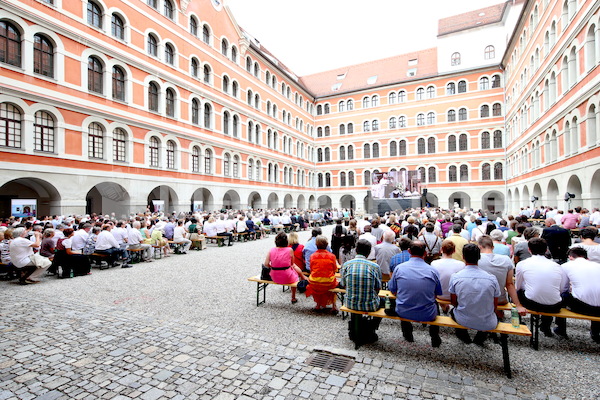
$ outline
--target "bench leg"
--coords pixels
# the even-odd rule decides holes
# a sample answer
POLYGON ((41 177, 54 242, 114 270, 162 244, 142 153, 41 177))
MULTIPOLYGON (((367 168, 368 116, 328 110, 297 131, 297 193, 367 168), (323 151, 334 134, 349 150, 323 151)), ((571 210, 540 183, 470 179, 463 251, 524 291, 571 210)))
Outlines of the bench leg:
POLYGON ((508 378, 511 379, 512 377, 508 348, 508 335, 506 334, 500 334, 500 342, 502 349, 504 366, 504 370, 508 378))
POLYGON ((282 286, 283 292, 284 294, 286 291, 290 291, 291 290, 289 286, 282 286))
POLYGON ((268 285, 267 283, 263 283, 257 282, 257 307, 266 302, 266 289, 268 285), (262 302, 260 299, 260 295, 262 291, 262 302))
POLYGON ((530 329, 532 333, 532 335, 530 339, 530 347, 531 347, 535 350, 539 350, 539 330, 540 320, 539 322, 540 317, 541 316, 537 315, 530 314, 530 329))

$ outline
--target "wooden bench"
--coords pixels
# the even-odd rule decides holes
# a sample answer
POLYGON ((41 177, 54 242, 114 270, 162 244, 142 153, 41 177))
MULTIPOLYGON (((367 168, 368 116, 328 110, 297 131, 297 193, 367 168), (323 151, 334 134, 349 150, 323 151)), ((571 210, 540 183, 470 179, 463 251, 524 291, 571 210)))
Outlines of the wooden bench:
POLYGON ((130 253, 130 257, 131 263, 138 263, 142 261, 142 257, 143 249, 141 248, 129 248, 126 250, 130 253))
POLYGON ((222 247, 225 245, 224 242, 227 238, 228 240, 228 236, 205 236, 205 238, 207 241, 207 243, 211 243, 214 241, 217 245, 218 247, 222 247))
MULTIPOLYGON (((259 275, 247 278, 248 281, 257 283, 257 289, 256 293, 257 307, 266 302, 266 289, 268 285, 278 285, 283 287, 283 292, 287 291, 290 288, 297 287, 297 283, 283 284, 277 283, 273 281, 269 280, 262 280, 260 276, 259 275), (261 292, 262 294, 262 301, 261 298, 261 292)), ((345 289, 335 288, 328 290, 339 296, 340 293, 345 293, 345 289)))
POLYGON ((539 346, 539 338, 540 316, 549 316, 558 318, 586 320, 597 322, 600 322, 600 317, 598 317, 576 313, 566 308, 562 308, 559 313, 549 313, 527 310, 530 315, 531 313, 530 324, 530 329, 533 333, 530 340, 530 345, 534 350, 538 350, 539 346))
POLYGON ((0 280, 11 280, 16 279, 18 275, 17 272, 17 268, 13 266, 9 266, 9 264, 5 264, 0 262, 0 280))
POLYGON ((249 237, 248 232, 244 231, 246 232, 237 232, 233 234, 234 236, 234 240, 235 238, 238 242, 247 241, 249 240, 249 237))
POLYGON ((174 254, 183 254, 184 244, 184 243, 179 242, 175 242, 171 240, 170 240, 167 242, 169 247, 174 250, 174 254))
MULTIPOLYGON (((521 325, 517 328, 513 327, 510 323, 505 323, 499 322, 496 328, 487 332, 496 333, 500 335, 500 344, 502 349, 504 366, 504 370, 508 378, 512 378, 508 348, 508 335, 527 336, 532 336, 531 332, 526 325, 521 325)), ((414 322, 431 325, 461 329, 469 329, 459 324, 450 317, 446 316, 437 316, 435 320, 427 322, 415 321, 395 316, 388 316, 383 308, 373 312, 367 312, 352 310, 344 306, 339 309, 343 312, 366 315, 370 317, 380 318, 384 318, 403 321, 414 322)))
POLYGON ((153 247, 153 253, 154 259, 162 259, 163 255, 163 246, 162 246, 155 244, 151 246, 153 247))
POLYGON ((102 267, 102 262, 103 262, 105 258, 109 257, 109 255, 104 253, 95 253, 95 252, 88 256, 90 259, 90 263, 93 264, 97 265, 100 269, 108 269, 109 267, 110 266, 106 266, 105 268, 102 267))
POLYGON ((202 238, 204 239, 200 239, 192 240, 191 250, 192 249, 194 249, 198 251, 203 250, 206 248, 206 239, 202 238))

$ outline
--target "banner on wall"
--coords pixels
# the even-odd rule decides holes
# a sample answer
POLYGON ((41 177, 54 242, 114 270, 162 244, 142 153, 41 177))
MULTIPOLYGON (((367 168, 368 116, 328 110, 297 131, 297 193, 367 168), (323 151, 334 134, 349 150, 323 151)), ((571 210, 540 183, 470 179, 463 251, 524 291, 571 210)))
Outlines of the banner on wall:
POLYGON ((152 200, 154 209, 154 213, 155 212, 159 213, 164 211, 164 201, 160 200, 152 200))
POLYGON ((36 216, 37 212, 37 199, 11 199, 11 215, 15 217, 23 217, 36 216))
POLYGON ((193 204, 193 212, 198 212, 203 210, 203 201, 194 201, 193 204))

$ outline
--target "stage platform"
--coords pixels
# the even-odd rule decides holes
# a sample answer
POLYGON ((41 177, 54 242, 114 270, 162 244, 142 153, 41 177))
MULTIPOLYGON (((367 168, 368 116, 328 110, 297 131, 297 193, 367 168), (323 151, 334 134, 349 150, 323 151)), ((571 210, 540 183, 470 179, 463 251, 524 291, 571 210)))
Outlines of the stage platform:
POLYGON ((423 197, 412 197, 410 198, 404 198, 370 199, 368 203, 368 212, 372 214, 377 213, 378 215, 382 215, 390 211, 400 211, 405 209, 414 208, 421 208, 423 197))

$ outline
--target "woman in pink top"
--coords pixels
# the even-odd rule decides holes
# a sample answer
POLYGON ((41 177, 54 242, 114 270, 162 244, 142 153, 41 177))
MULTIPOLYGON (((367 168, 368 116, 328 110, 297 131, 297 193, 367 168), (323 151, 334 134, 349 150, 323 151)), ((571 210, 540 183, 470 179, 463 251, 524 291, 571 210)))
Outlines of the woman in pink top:
MULTIPOLYGON (((294 250, 288 246, 288 240, 287 235, 283 232, 279 232, 275 238, 275 247, 270 250, 265 260, 264 265, 271 269, 270 274, 271 278, 275 283, 284 284, 296 283, 299 279, 302 280, 306 279, 302 272, 301 268, 295 265, 294 250)), ((296 287, 292 287, 291 290, 292 297, 291 301, 293 305, 297 302, 296 295, 296 287)))

